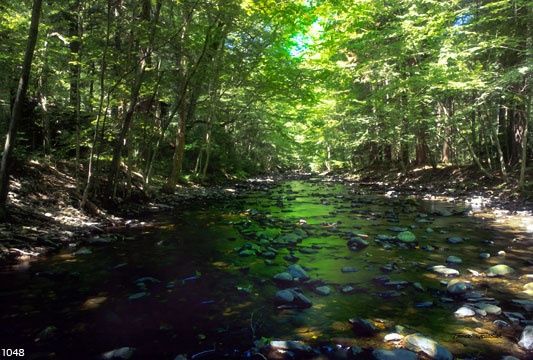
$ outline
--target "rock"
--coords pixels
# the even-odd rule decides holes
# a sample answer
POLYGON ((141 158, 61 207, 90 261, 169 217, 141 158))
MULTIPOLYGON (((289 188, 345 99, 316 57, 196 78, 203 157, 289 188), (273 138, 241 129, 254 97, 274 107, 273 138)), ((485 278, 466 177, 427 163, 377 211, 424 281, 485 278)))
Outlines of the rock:
POLYGON ((472 288, 471 284, 470 284, 466 282, 454 279, 447 284, 447 291, 451 294, 456 295, 460 295, 466 293, 466 291, 472 288))
POLYGON ((528 295, 528 296, 533 297, 533 282, 529 282, 523 286, 524 290, 523 292, 528 295))
POLYGON ((434 305, 433 301, 423 301, 425 302, 420 302, 415 304, 415 307, 418 308, 428 308, 433 306, 434 305))
POLYGON ((239 256, 244 257, 252 256, 256 255, 256 252, 254 250, 248 249, 246 249, 239 252, 239 256))
POLYGON ((371 321, 367 319, 356 318, 352 318, 348 320, 352 324, 352 329, 356 335, 364 337, 370 337, 375 335, 378 331, 378 329, 373 325, 371 321))
POLYGON ((347 294, 352 292, 356 289, 353 286, 349 285, 345 285, 341 287, 341 292, 345 294, 347 294))
POLYGON ((527 300, 517 299, 513 299, 512 302, 514 304, 522 307, 525 311, 530 312, 532 312, 533 310, 533 300, 527 300))
POLYGON ((108 237, 103 237, 95 236, 97 237, 93 237, 87 240, 87 243, 93 245, 101 245, 110 244, 113 240, 112 238, 108 237))
POLYGON ((325 296, 329 295, 331 292, 331 288, 328 286, 319 286, 314 289, 317 294, 325 296))
POLYGON ((149 296, 149 293, 147 292, 139 292, 129 295, 128 298, 130 300, 136 300, 149 296))
POLYGON ((413 287, 419 291, 424 292, 425 290, 423 286, 418 282, 415 282, 411 285, 413 285, 413 287))
POLYGON ((282 272, 277 274, 273 277, 274 281, 283 282, 291 282, 294 280, 292 275, 290 273, 286 272, 282 272))
POLYGON ((275 302, 281 305, 287 305, 296 307, 301 308, 307 308, 312 306, 312 302, 304 295, 300 291, 299 289, 284 289, 286 290, 281 290, 276 293, 275 298, 275 302))
POLYGON ((419 358, 415 353, 408 350, 403 349, 385 350, 383 349, 373 350, 372 354, 373 358, 377 360, 415 360, 419 358))
POLYGON ((503 276, 508 275, 514 272, 514 269, 504 264, 499 264, 491 267, 487 270, 487 275, 490 276, 503 276))
POLYGON ((58 329, 55 326, 51 325, 52 326, 48 326, 40 332, 35 340, 36 342, 50 339, 56 336, 57 332, 58 329))
POLYGON ((350 239, 348 242, 348 247, 351 249, 349 250, 355 251, 359 250, 368 246, 369 244, 367 241, 362 238, 357 236, 357 237, 350 238, 350 239))
POLYGON ((497 255, 501 257, 502 257, 506 256, 506 252, 502 250, 498 251, 497 255))
POLYGON ((409 283, 409 282, 401 280, 397 281, 388 281, 384 283, 384 286, 390 287, 394 287, 397 289, 402 289, 408 285, 409 283))
POLYGON ((269 345, 272 349, 290 351, 302 353, 308 353, 312 352, 312 348, 308 345, 300 341, 296 341, 272 340, 274 341, 270 341, 269 345))
POLYGON ((416 241, 416 237, 412 232, 408 231, 402 231, 404 232, 400 232, 397 236, 397 239, 405 243, 411 243, 415 241, 416 241))
POLYGON ((406 348, 415 352, 422 352, 428 356, 433 359, 440 360, 452 360, 453 356, 448 350, 433 340, 424 336, 420 334, 413 334, 405 337, 404 340, 404 344, 406 348))
POLYGON ((276 302, 285 303, 292 303, 294 300, 294 295, 292 291, 290 290, 281 290, 276 293, 275 298, 276 302))
POLYGON ((288 273, 296 280, 304 281, 309 280, 310 277, 308 276, 306 272, 301 266, 297 264, 293 264, 288 267, 288 273))
POLYGON ((390 291, 386 291, 378 293, 378 296, 382 297, 380 298, 388 299, 398 297, 402 295, 403 294, 395 290, 388 290, 390 291))
POLYGON ((351 273, 359 271, 354 267, 346 266, 341 268, 341 272, 346 273, 351 273))
POLYGON ((452 236, 454 237, 450 237, 447 239, 448 243, 453 244, 458 244, 463 242, 464 241, 463 238, 456 236, 452 236))
POLYGON ((407 231, 408 229, 404 227, 400 227, 394 226, 393 227, 389 227, 388 230, 393 232, 397 232, 399 233, 407 231))
POLYGON ((525 318, 523 314, 516 312, 503 312, 503 314, 511 323, 515 324, 519 324, 520 322, 525 320, 525 318))
POLYGON ((493 315, 500 315, 502 312, 501 308, 498 306, 492 304, 484 303, 478 303, 474 305, 477 308, 483 310, 488 314, 493 315))
POLYGON ((460 274, 458 270, 450 268, 445 267, 447 266, 441 265, 437 265, 432 267, 431 266, 431 270, 445 276, 456 276, 460 274))
POLYGON ((124 347, 116 349, 103 353, 101 356, 102 359, 130 359, 133 355, 135 351, 135 348, 129 347, 124 347))
POLYGON ((501 358, 503 359, 500 360, 521 360, 513 356, 508 355, 501 358))
POLYGON ((456 256, 450 255, 446 260, 447 263, 457 264, 461 264, 462 263, 462 259, 461 258, 456 256))
POLYGON ((475 316, 476 312, 471 308, 466 306, 463 306, 459 308, 459 309, 455 311, 454 315, 458 318, 462 318, 475 316))
POLYGON ((261 256, 267 259, 274 259, 276 257, 276 253, 272 251, 266 251, 261 253, 261 256))
POLYGON ((396 333, 390 333, 386 335, 385 334, 384 340, 385 342, 394 341, 398 341, 402 339, 403 339, 403 335, 396 333))
POLYGON ((436 208, 433 212, 433 214, 445 217, 451 216, 453 214, 448 209, 444 208, 436 208))
POLYGON ((80 248, 80 249, 73 253, 73 255, 77 256, 80 255, 87 255, 92 254, 92 251, 88 248, 84 247, 80 248))
POLYGON ((483 252, 479 254, 479 257, 482 259, 486 259, 490 258, 491 254, 490 256, 490 253, 483 252))
POLYGON ((533 325, 530 325, 525 327, 521 335, 520 341, 518 343, 519 346, 527 351, 533 351, 533 325))
POLYGON ((499 329, 510 327, 510 324, 505 321, 498 319, 496 320, 494 320, 493 323, 496 327, 501 328, 499 329))

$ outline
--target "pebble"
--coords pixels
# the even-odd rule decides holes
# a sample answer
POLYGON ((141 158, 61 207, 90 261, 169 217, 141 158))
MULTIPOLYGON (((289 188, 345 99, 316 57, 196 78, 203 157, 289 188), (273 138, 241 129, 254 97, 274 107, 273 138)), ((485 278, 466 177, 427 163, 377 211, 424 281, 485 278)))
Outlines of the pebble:
POLYGON ((462 259, 456 256, 450 255, 446 260, 446 262, 454 264, 460 264, 462 263, 462 259))
POLYGON ((330 294, 331 292, 331 288, 328 286, 320 286, 315 288, 315 292, 320 295, 326 296, 330 294))
POLYGON ((469 307, 465 306, 462 306, 462 307, 455 311, 454 315, 458 318, 462 318, 475 316, 475 311, 469 307))
POLYGON ((383 349, 373 350, 372 355, 375 360, 414 360, 418 359, 417 354, 411 351, 403 349, 385 350, 383 349))
POLYGON ((533 351, 533 326, 531 325, 525 327, 521 335, 520 341, 518 343, 519 346, 527 351, 533 351))

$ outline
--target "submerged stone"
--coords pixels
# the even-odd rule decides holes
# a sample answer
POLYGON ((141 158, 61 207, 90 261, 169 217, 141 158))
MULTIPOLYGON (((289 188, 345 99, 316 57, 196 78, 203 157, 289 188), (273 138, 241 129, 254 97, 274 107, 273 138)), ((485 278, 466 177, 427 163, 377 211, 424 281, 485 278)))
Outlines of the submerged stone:
POLYGON ((294 279, 304 281, 309 280, 309 278, 310 278, 306 272, 301 266, 297 264, 293 264, 288 267, 288 273, 293 276, 294 279))
POLYGON ((456 236, 452 236, 454 237, 450 237, 447 239, 448 243, 453 244, 458 244, 463 242, 464 241, 462 237, 456 236))
POLYGON ((296 341, 288 340, 290 341, 280 340, 274 340, 269 342, 269 344, 271 348, 278 350, 287 350, 297 352, 305 353, 312 352, 312 348, 308 345, 300 341, 296 341))
POLYGON ((472 288, 471 284, 470 283, 454 279, 450 281, 447 285, 447 290, 450 294, 457 295, 463 294, 468 290, 472 288))
POLYGON ((131 358, 133 355, 136 349, 131 347, 123 347, 121 348, 116 349, 103 353, 100 358, 107 360, 114 359, 122 359, 126 360, 131 358))
POLYGON ((314 289, 317 294, 325 296, 329 295, 331 292, 331 288, 328 286, 319 286, 314 289))
POLYGON ((452 255, 450 255, 446 260, 446 262, 454 264, 460 264, 462 263, 462 259, 459 257, 452 255))
POLYGON ((341 268, 341 272, 346 273, 351 273, 359 271, 354 267, 346 266, 341 268))
POLYGON ((284 282, 291 282, 294 280, 292 275, 290 273, 286 272, 282 272, 275 275, 273 278, 275 281, 284 282))
POLYGON ((416 239, 416 237, 412 232, 408 231, 402 231, 404 232, 400 232, 397 236, 397 239, 405 243, 411 243, 415 241, 416 239))
POLYGON ((407 350, 403 349, 385 350, 383 349, 373 350, 372 355, 375 360, 415 360, 419 357, 414 352, 407 350))

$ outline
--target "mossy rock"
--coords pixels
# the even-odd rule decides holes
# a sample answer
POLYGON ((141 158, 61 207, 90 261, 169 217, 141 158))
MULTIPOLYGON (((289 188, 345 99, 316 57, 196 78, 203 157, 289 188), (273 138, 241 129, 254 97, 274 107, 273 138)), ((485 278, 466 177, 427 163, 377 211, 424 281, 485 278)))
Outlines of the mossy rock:
POLYGON ((412 232, 408 231, 403 231, 397 235, 398 240, 399 240, 405 243, 410 243, 415 241, 416 239, 416 237, 412 232))

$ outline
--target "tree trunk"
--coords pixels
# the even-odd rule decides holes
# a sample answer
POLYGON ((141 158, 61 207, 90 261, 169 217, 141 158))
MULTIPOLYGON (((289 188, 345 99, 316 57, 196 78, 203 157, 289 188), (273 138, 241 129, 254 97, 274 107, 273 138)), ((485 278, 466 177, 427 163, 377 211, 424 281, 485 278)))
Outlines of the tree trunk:
POLYGON ((15 143, 18 123, 21 117, 23 102, 26 96, 33 56, 38 35, 39 20, 42 6, 42 0, 33 0, 31 20, 27 44, 25 52, 21 75, 18 85, 8 130, 6 137, 4 149, 0 165, 0 218, 3 218, 5 213, 5 206, 9 190, 9 167, 15 143))
POLYGON ((495 143, 498 155, 499 162, 502 175, 505 181, 507 182, 508 180, 505 161, 503 152, 500 144, 498 131, 499 127, 499 119, 501 115, 502 111, 501 107, 497 112, 496 123, 492 126, 494 133, 495 143))

